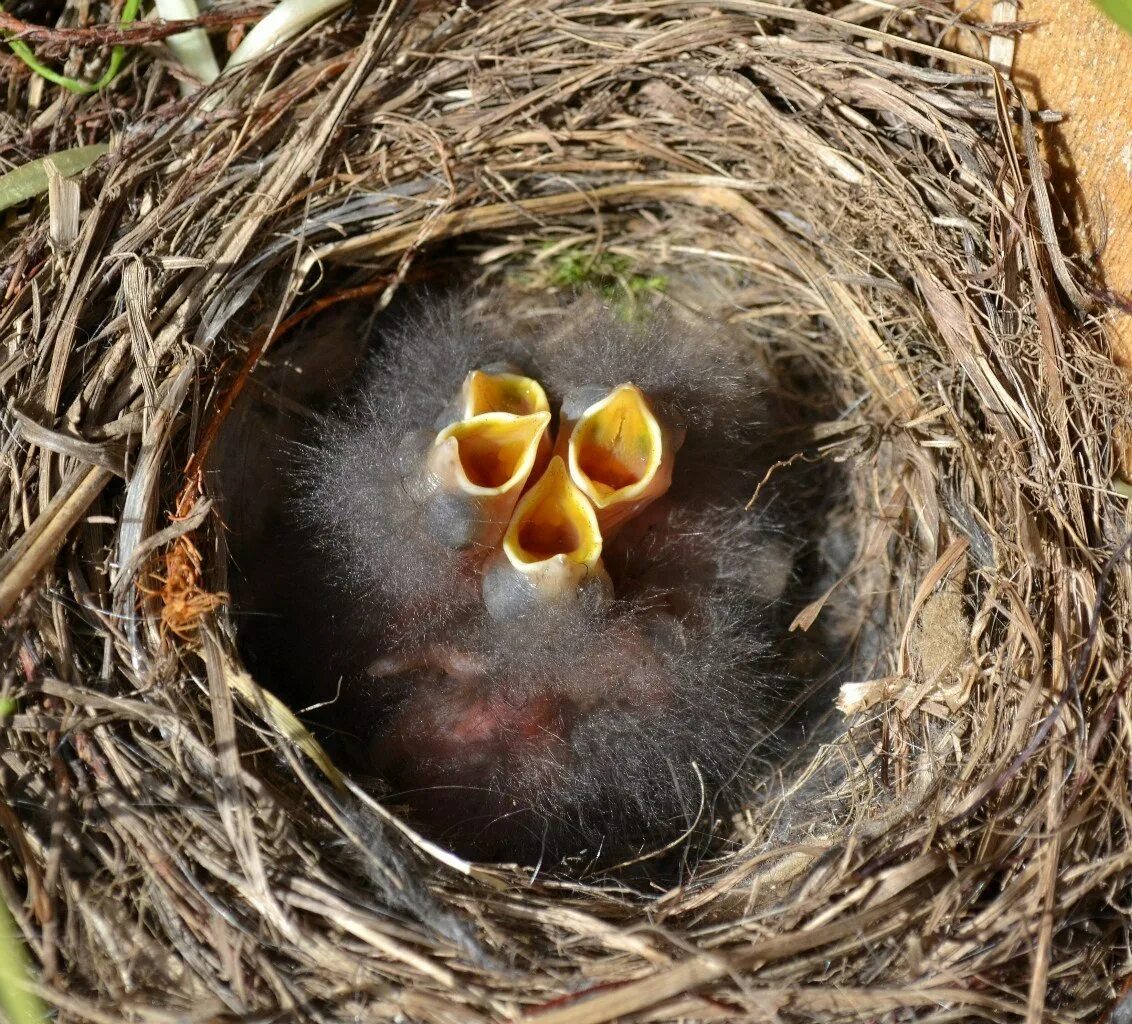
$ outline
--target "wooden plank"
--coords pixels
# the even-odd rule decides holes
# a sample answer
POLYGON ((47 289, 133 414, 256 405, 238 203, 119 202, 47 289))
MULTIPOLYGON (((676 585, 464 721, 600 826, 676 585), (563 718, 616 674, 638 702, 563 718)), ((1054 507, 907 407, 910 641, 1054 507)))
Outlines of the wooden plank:
POLYGON ((1132 39, 1087 0, 1027 0, 1017 13, 1020 20, 1041 22, 1039 27, 1019 37, 1013 65, 1014 78, 1034 105, 1063 112, 1066 120, 1043 128, 1043 156, 1050 165, 1052 181, 1063 209, 1068 213, 1077 251, 1086 258, 1094 259, 1108 289, 1125 299, 1126 310, 1116 314, 1113 323, 1118 358, 1132 369, 1132 279, 1132 39))

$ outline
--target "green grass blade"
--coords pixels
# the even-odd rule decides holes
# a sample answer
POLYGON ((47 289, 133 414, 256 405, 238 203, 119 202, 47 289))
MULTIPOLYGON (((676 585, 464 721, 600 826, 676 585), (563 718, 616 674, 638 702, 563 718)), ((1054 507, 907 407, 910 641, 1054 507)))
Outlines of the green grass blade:
POLYGON ((110 149, 108 145, 100 143, 66 150, 29 162, 0 176, 0 212, 48 190, 47 162, 51 161, 62 176, 66 177, 81 172, 110 149))
MULTIPOLYGON (((111 83, 119 72, 125 58, 126 50, 124 45, 114 45, 106 72, 94 83, 85 82, 62 75, 40 61, 31 48, 23 40, 9 39, 8 43, 13 52, 35 72, 51 82, 76 93, 87 94, 99 91, 111 83)), ((127 0, 123 10, 120 24, 124 26, 134 21, 139 13, 142 0, 127 0)), ((0 3, 0 12, 4 9, 0 3)))
POLYGON ((47 1018, 46 1010, 37 996, 25 986, 30 976, 25 952, 7 905, 0 899, 0 1015, 10 1024, 39 1024, 47 1018))

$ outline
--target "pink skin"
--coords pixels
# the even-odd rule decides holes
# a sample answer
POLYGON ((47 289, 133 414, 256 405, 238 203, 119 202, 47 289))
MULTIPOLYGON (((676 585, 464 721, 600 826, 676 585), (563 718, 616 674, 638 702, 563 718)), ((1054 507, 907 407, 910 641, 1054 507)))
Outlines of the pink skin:
MULTIPOLYGON (((406 672, 424 672, 429 677, 414 684, 410 698, 400 707, 371 749, 373 757, 391 776, 404 777, 442 775, 461 779, 534 749, 564 746, 568 730, 568 696, 545 693, 510 701, 505 687, 492 684, 478 658, 437 643, 407 654, 379 659, 368 672, 375 677, 399 675, 406 672)), ((464 784, 475 784, 469 776, 464 784)))
POLYGON ((562 699, 548 693, 534 697, 517 706, 506 702, 498 690, 483 692, 480 688, 457 685, 434 690, 426 683, 421 686, 369 746, 373 763, 409 803, 415 820, 442 841, 453 844, 461 853, 489 857, 512 842, 517 830, 530 826, 515 801, 490 784, 499 773, 505 777, 514 760, 533 756, 550 761, 568 758, 570 753, 567 739, 569 710, 562 699))
POLYGON ((406 697, 368 747, 370 763, 409 804, 416 821, 470 855, 491 857, 494 843, 505 849, 516 830, 533 828, 534 816, 523 812, 533 795, 519 779, 557 777, 574 755, 570 739, 574 726, 594 710, 610 706, 650 709, 671 689, 661 658, 636 630, 627 626, 621 639, 601 658, 585 658, 573 677, 519 688, 488 675, 479 657, 436 643, 404 655, 383 658, 369 667, 370 677, 389 678, 411 673, 416 677, 408 686, 406 697))

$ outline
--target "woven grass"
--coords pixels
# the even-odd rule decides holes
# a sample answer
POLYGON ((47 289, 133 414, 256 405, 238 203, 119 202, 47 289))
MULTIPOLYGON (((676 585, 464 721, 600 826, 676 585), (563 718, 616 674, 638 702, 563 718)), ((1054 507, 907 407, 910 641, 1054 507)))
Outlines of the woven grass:
POLYGON ((274 1020, 538 1021, 1092 1021, 1106 1018, 1129 970, 1130 584, 1125 501, 1114 488, 1114 440, 1125 427, 1124 395, 1078 268, 1061 256, 1028 118, 990 65, 939 47, 977 51, 984 37, 946 8, 856 3, 807 11, 755 0, 501 1, 472 9, 394 4, 343 14, 201 95, 184 99, 158 50, 139 54, 107 94, 75 98, 8 66, 7 160, 113 137, 108 156, 9 220, 4 251, 0 608, 4 617, 0 733, 0 886, 36 967, 38 992, 66 1021, 274 1020), (546 285, 562 253, 618 257, 617 267, 673 280, 666 302, 701 306, 749 333, 772 366, 802 371, 840 412, 813 431, 802 455, 842 462, 858 547, 846 577, 862 616, 848 733, 754 796, 717 851, 665 892, 459 862, 421 840, 316 758, 300 731, 241 668, 224 591, 223 533, 202 468, 222 418, 256 364, 287 338, 288 319, 352 296, 382 306, 412 274, 473 266, 485 287, 546 285))

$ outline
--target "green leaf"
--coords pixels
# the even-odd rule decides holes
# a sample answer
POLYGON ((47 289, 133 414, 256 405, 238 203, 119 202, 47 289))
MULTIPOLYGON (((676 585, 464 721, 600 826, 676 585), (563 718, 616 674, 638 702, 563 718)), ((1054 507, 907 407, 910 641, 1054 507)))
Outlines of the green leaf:
POLYGON ((0 212, 48 190, 47 162, 51 161, 62 176, 66 177, 81 172, 110 149, 107 144, 95 144, 62 151, 27 163, 0 176, 0 212))
POLYGON ((9 1024, 39 1024, 47 1019, 46 1010, 36 995, 27 989, 26 982, 30 976, 25 952, 10 912, 6 904, 0 899, 0 1009, 9 1024))
POLYGON ((1109 17, 1127 32, 1132 34, 1132 0, 1094 0, 1097 6, 1101 8, 1109 17))

